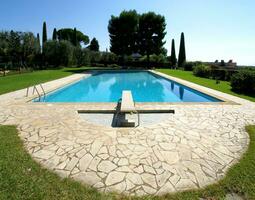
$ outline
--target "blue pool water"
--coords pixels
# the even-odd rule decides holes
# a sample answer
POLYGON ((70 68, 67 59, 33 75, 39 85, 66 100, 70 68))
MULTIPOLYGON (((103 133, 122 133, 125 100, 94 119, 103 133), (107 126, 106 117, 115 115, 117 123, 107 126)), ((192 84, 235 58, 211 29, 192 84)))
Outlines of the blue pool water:
POLYGON ((102 72, 94 74, 90 77, 86 78, 67 86, 46 95, 45 99, 40 100, 46 102, 117 102, 121 97, 123 90, 131 90, 133 95, 134 101, 139 102, 220 102, 220 100, 197 91, 170 80, 164 78, 160 76, 153 74, 149 72, 137 71, 135 72, 102 72))

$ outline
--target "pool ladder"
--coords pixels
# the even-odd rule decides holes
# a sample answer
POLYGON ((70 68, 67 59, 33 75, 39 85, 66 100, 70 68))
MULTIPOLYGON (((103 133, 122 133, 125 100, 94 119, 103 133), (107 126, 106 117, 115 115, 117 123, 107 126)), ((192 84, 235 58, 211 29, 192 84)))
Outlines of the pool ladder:
MULTIPOLYGON (((43 84, 39 84, 39 85, 36 85, 32 86, 33 90, 32 94, 34 95, 35 91, 37 94, 39 99, 39 103, 42 97, 45 99, 46 94, 44 89, 42 85, 43 84), (38 88, 40 86, 41 89, 43 94, 40 94, 38 88)), ((29 89, 32 87, 27 87, 26 96, 27 98, 29 94, 29 89)))

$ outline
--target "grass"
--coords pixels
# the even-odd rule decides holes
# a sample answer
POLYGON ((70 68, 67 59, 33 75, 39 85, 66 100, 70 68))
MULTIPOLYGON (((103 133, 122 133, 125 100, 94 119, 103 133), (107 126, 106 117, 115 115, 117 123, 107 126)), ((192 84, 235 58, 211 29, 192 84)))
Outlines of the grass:
POLYGON ((237 93, 231 90, 231 87, 230 82, 226 81, 220 81, 220 83, 216 85, 216 81, 211 79, 197 77, 193 75, 194 74, 190 71, 177 70, 165 69, 158 69, 157 71, 164 73, 168 75, 183 79, 200 85, 217 90, 222 92, 236 96, 242 98, 255 102, 255 94, 250 96, 242 94, 237 93))
POLYGON ((255 126, 248 126, 246 129, 250 136, 250 144, 248 149, 240 161, 229 170, 225 178, 218 183, 210 186, 204 189, 182 192, 159 197, 153 197, 149 196, 143 197, 128 197, 115 194, 102 194, 91 188, 83 185, 70 179, 61 179, 55 174, 43 168, 33 160, 25 150, 22 142, 18 136, 15 126, 0 126, 0 200, 11 199, 15 200, 26 199, 52 199, 65 200, 69 199, 102 200, 100 199, 109 200, 115 199, 128 200, 134 199, 137 200, 190 200, 197 199, 202 197, 210 200, 223 199, 227 193, 235 192, 243 196, 247 199, 255 199, 255 126))
MULTIPOLYGON (((86 70, 91 69, 91 67, 82 67, 80 68, 67 68, 51 70, 43 70, 25 73, 22 74, 8 75, 4 77, 0 77, 0 95, 6 93, 25 88, 29 86, 35 85, 41 83, 42 83, 60 78, 62 78, 70 75, 74 73, 77 73, 82 72, 86 70)), ((94 68, 92 69, 100 69, 98 68, 92 67, 94 68)))

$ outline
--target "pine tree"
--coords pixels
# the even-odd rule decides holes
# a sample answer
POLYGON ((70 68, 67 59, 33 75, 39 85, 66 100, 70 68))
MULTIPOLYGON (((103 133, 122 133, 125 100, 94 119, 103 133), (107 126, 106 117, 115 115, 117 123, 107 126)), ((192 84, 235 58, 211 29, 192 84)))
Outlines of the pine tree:
POLYGON ((171 52, 170 61, 172 65, 172 66, 176 66, 177 61, 175 49, 175 43, 174 39, 172 39, 172 43, 171 52))
POLYGON ((52 40, 57 40, 57 32, 56 28, 54 28, 53 33, 52 40))
POLYGON ((40 36, 38 32, 37 34, 37 52, 38 54, 41 53, 41 49, 40 40, 40 36))
POLYGON ((183 66, 186 61, 186 56, 185 45, 185 41, 184 34, 182 31, 181 36, 180 47, 179 52, 178 63, 178 67, 183 67, 183 66))
POLYGON ((75 27, 73 33, 73 38, 72 42, 74 46, 77 46, 77 31, 75 27))
POLYGON ((47 31, 46 22, 44 22, 43 25, 43 29, 42 42, 42 51, 44 48, 44 44, 47 40, 47 31))

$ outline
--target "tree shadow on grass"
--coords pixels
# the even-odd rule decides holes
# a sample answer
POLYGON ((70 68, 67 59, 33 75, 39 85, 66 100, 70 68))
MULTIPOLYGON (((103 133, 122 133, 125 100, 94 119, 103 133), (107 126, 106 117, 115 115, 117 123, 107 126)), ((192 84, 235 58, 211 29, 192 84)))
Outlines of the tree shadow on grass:
POLYGON ((239 95, 242 95, 250 97, 255 98, 255 93, 247 93, 235 90, 231 89, 231 91, 239 95))

